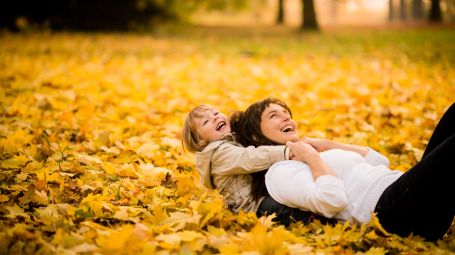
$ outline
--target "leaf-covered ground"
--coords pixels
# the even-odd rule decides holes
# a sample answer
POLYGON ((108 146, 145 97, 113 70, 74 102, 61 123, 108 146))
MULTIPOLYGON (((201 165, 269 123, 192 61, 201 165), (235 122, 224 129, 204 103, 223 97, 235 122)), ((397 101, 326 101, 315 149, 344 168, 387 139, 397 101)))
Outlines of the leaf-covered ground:
POLYGON ((106 254, 214 254, 325 254, 385 254, 446 254, 455 252, 454 224, 448 235, 437 243, 428 243, 417 237, 385 236, 375 224, 360 226, 341 223, 335 226, 322 225, 317 222, 307 225, 297 223, 288 228, 272 224, 271 218, 257 218, 252 214, 233 214, 223 208, 222 198, 214 191, 204 189, 199 182, 192 155, 181 150, 180 133, 185 114, 198 103, 210 103, 228 113, 268 96, 278 97, 289 103, 298 122, 300 134, 371 146, 389 157, 392 168, 405 171, 419 159, 437 120, 455 98, 455 31, 447 29, 380 31, 336 31, 319 34, 298 34, 286 29, 222 29, 193 28, 189 30, 177 29, 151 34, 6 34, 0 35, 0 254, 72 254, 83 253, 106 254))

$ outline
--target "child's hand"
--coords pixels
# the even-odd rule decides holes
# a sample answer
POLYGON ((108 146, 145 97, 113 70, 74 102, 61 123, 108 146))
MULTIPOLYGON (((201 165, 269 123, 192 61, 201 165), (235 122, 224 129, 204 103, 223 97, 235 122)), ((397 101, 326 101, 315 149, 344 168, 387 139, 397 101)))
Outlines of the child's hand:
POLYGON ((286 144, 290 150, 291 154, 292 152, 292 158, 290 153, 290 159, 291 159, 303 162, 308 163, 314 160, 315 159, 319 158, 319 153, 310 144, 303 142, 302 141, 293 143, 293 142, 288 141, 286 144))
POLYGON ((331 145, 332 143, 330 140, 326 139, 322 139, 305 137, 304 138, 299 141, 301 141, 311 145, 316 151, 321 152, 331 149, 331 145))

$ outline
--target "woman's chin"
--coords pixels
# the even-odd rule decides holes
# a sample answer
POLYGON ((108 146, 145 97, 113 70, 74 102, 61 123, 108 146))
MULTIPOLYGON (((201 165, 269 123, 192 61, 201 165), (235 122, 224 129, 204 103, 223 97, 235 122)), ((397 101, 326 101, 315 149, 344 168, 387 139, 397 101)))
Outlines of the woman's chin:
POLYGON ((299 141, 299 137, 296 135, 290 135, 288 136, 284 139, 284 143, 282 144, 284 144, 289 141, 291 142, 295 142, 299 141))

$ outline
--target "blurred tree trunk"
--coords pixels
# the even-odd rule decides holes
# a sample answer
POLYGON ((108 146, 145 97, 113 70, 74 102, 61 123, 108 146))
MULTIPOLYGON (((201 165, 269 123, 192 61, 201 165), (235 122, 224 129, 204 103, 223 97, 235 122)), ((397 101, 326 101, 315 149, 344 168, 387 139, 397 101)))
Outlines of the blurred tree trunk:
POLYGON ((430 22, 440 22, 442 21, 442 17, 440 5, 440 1, 438 0, 432 0, 431 2, 431 6, 429 18, 430 22))
POLYGON ((394 2, 393 0, 389 0, 388 5, 389 3, 389 16, 388 14, 389 21, 393 21, 394 19, 395 14, 394 13, 395 9, 394 11, 394 2))
POLYGON ((302 30, 317 30, 319 29, 314 5, 314 1, 312 0, 302 0, 302 13, 303 17, 302 18, 303 22, 302 27, 301 25, 302 30))
POLYGON ((284 24, 284 0, 278 0, 278 10, 276 24, 280 25, 283 24, 284 24))
POLYGON ((407 17, 406 16, 406 4, 405 0, 400 0, 400 19, 401 21, 405 21, 407 17))
POLYGON ((412 3, 412 16, 414 20, 419 20, 423 18, 423 1, 421 0, 413 0, 412 3))
POLYGON ((336 24, 337 20, 337 15, 338 17, 337 12, 338 14, 337 2, 336 0, 332 0, 330 3, 331 22, 334 24, 336 24))

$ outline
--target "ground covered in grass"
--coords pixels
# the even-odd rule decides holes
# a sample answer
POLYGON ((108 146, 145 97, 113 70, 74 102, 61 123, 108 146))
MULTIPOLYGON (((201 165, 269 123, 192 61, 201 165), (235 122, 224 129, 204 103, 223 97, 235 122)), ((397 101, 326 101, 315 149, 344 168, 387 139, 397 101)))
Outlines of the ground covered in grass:
POLYGON ((252 213, 235 215, 224 209, 222 197, 215 191, 207 190, 200 185, 193 156, 181 149, 180 134, 184 117, 191 108, 201 103, 212 104, 227 113, 244 108, 254 101, 270 96, 277 97, 287 102, 293 111, 301 135, 371 146, 388 157, 392 168, 405 171, 419 159, 438 119, 455 98, 455 30, 431 28, 418 30, 372 31, 334 31, 317 34, 300 34, 285 28, 252 28, 244 29, 200 28, 172 28, 150 34, 99 34, 65 33, 1 34, 0 42, 0 254, 75 254, 79 253, 120 254, 194 254, 319 254, 324 253, 347 254, 363 253, 372 254, 446 254, 455 252, 454 226, 444 239, 436 243, 423 242, 419 237, 402 238, 384 233, 376 223, 360 226, 341 223, 335 226, 296 223, 289 228, 272 224, 271 218, 257 218, 252 213))

